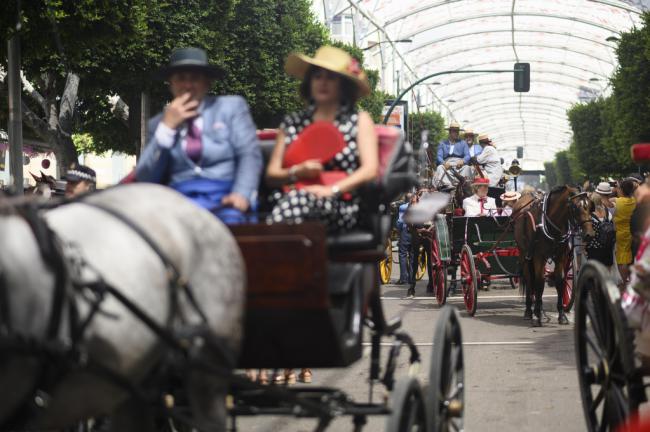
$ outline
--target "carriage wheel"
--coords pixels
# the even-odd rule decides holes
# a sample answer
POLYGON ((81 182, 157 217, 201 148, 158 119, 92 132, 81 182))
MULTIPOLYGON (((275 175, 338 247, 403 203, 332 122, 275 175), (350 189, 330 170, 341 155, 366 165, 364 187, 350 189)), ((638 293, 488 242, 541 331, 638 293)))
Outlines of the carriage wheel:
POLYGON ((430 421, 430 432, 436 432, 459 431, 463 430, 464 405, 464 368, 461 331, 458 314, 455 308, 446 305, 442 310, 437 323, 434 336, 434 348, 429 377, 429 386, 427 390, 427 409, 430 421))
POLYGON ((433 285, 436 298, 438 305, 443 305, 446 303, 447 295, 447 282, 446 274, 447 270, 441 258, 439 243, 437 236, 432 239, 432 245, 431 256, 433 273, 433 285))
POLYGON ((570 312, 574 305, 575 297, 574 282, 577 280, 576 275, 576 260, 573 253, 566 255, 563 271, 564 276, 563 280, 562 299, 563 310, 567 313, 570 312))
POLYGON ((386 255, 384 259, 380 261, 379 265, 380 275, 380 279, 382 284, 388 284, 390 281, 392 270, 392 261, 393 263, 392 254, 392 242, 390 236, 387 241, 385 252, 386 255))
POLYGON ((477 296, 479 280, 475 266, 474 259, 471 249, 468 245, 463 245, 460 258, 460 275, 465 305, 468 313, 472 316, 475 314, 477 305, 477 296))
POLYGON ((419 250, 418 255, 418 265, 416 273, 416 280, 421 280, 426 272, 427 266, 427 256, 425 252, 423 247, 422 246, 419 250))
POLYGON ((387 418, 385 432, 427 432, 427 415, 422 390, 416 378, 412 377, 405 377, 398 380, 391 395, 391 400, 390 405, 393 412, 387 418))
POLYGON ((575 330, 575 349, 584 414, 589 431, 613 430, 638 409, 639 403, 645 399, 642 379, 635 366, 633 336, 632 331, 628 328, 626 318, 620 306, 619 291, 613 282, 607 279, 604 268, 601 264, 589 262, 582 268, 577 287, 576 321, 575 330))

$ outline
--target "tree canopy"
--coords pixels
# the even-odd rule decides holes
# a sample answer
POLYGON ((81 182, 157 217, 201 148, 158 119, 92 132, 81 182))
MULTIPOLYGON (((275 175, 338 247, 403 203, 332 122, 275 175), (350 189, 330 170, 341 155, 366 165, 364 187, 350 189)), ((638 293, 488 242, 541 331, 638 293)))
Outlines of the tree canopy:
MULTIPOLYGON (((573 133, 573 142, 566 155, 558 153, 554 165, 556 169, 563 169, 564 159, 569 161, 571 174, 576 182, 583 175, 588 175, 592 181, 609 177, 619 177, 637 169, 630 157, 630 146, 636 143, 650 141, 650 99, 648 95, 650 88, 650 13, 643 14, 644 26, 621 34, 616 53, 618 58, 619 66, 610 80, 612 91, 609 97, 601 98, 585 103, 574 105, 567 113, 573 133)), ((557 172, 558 182, 566 177, 563 173, 557 172)))

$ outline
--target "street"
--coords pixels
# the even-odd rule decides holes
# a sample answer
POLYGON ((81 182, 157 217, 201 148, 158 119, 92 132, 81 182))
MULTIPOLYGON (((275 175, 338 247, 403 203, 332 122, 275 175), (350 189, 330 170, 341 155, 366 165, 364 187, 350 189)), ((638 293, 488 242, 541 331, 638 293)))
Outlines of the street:
MULTIPOLYGON (((573 326, 558 326, 555 310, 555 289, 547 287, 544 298, 545 308, 550 319, 543 328, 532 328, 529 321, 523 321, 523 298, 508 285, 495 285, 488 291, 479 292, 478 309, 475 317, 468 317, 460 296, 451 297, 448 303, 459 308, 463 336, 465 367, 465 431, 585 431, 574 357, 573 326)), ((415 339, 423 359, 418 378, 422 384, 427 384, 434 329, 439 310, 434 298, 425 296, 426 279, 417 284, 415 299, 401 299, 406 291, 406 286, 382 285, 384 310, 388 318, 399 314, 403 319, 403 328, 415 339)), ((314 370, 314 384, 341 388, 357 401, 368 400, 367 376, 369 368, 368 347, 362 360, 347 369, 314 370)), ((311 431, 315 426, 315 420, 287 418, 240 418, 239 425, 241 431, 311 431)), ((351 418, 335 419, 329 431, 348 431, 352 429, 351 418)), ((384 430, 384 417, 370 418, 366 431, 380 431, 384 430)), ((407 353, 402 350, 397 378, 406 374, 407 353)), ((382 397, 380 386, 375 386, 375 397, 382 397)), ((386 345, 382 354, 389 349, 386 345)))

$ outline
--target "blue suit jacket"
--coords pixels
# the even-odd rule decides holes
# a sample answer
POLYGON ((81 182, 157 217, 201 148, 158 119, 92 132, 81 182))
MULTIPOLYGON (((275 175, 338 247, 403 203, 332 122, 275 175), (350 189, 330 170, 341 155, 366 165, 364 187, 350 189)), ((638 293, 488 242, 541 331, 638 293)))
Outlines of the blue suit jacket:
POLYGON ((437 153, 437 162, 439 165, 444 163, 445 160, 450 157, 455 157, 462 158, 466 164, 468 163, 470 158, 469 151, 467 144, 464 140, 457 141, 454 145, 454 149, 453 154, 450 154, 450 144, 449 140, 444 140, 439 143, 437 153))
POLYGON ((263 166, 262 157, 254 123, 247 102, 240 96, 208 96, 203 99, 204 104, 201 113, 203 127, 201 136, 202 144, 202 158, 197 164, 189 158, 181 145, 180 127, 176 134, 173 146, 169 149, 160 145, 155 136, 155 131, 162 118, 162 112, 151 119, 148 126, 148 144, 141 156, 136 169, 136 179, 140 181, 173 184, 194 179, 203 179, 233 182, 232 190, 248 198, 250 202, 254 202, 263 166))

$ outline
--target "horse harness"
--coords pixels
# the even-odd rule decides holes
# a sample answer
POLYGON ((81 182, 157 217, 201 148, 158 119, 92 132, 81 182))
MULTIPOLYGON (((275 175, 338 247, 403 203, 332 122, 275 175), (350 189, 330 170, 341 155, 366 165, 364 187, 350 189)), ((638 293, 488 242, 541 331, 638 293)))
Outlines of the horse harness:
MULTIPOLYGON (((169 320, 166 327, 158 323, 117 289, 109 284, 94 271, 99 279, 91 283, 75 280, 70 271, 74 265, 64 251, 60 240, 40 214, 41 210, 57 207, 68 200, 49 205, 29 203, 14 208, 28 224, 36 239, 41 257, 55 276, 53 298, 45 338, 20 335, 12 330, 8 290, 4 274, 0 272, 0 353, 12 352, 27 356, 43 359, 30 395, 9 419, 5 426, 20 426, 23 419, 29 418, 40 410, 47 408, 50 393, 59 382, 59 377, 69 370, 81 367, 105 378, 141 400, 160 403, 158 399, 154 401, 128 379, 89 358, 80 343, 87 329, 97 314, 102 314, 101 305, 107 295, 111 295, 150 329, 170 350, 170 360, 190 367, 194 366, 231 379, 230 369, 235 367, 236 360, 230 351, 220 339, 207 331, 207 317, 195 299, 191 288, 176 267, 144 231, 124 215, 108 207, 99 204, 86 202, 81 199, 73 200, 105 212, 126 225, 146 242, 165 266, 169 283, 170 307, 169 320), (228 369, 201 364, 194 351, 194 344, 206 344, 221 357, 228 369), (184 293, 188 303, 202 320, 201 325, 186 326, 179 307, 179 294, 184 293), (87 301, 91 305, 87 316, 80 318, 75 299, 87 301), (64 311, 67 307, 68 315, 68 334, 64 336, 64 311), (180 322, 180 328, 173 328, 180 322), (83 296, 85 291, 91 296, 83 296)), ((94 270, 83 258, 80 264, 94 270)), ((173 418, 171 407, 164 407, 173 418)), ((186 423, 192 423, 183 417, 186 423)))
MULTIPOLYGON (((552 221, 548 214, 548 201, 555 190, 553 190, 543 196, 541 200, 538 198, 533 200, 532 208, 526 211, 526 215, 530 218, 534 233, 541 232, 544 236, 553 243, 557 251, 564 245, 581 229, 583 225, 590 222, 590 220, 580 221, 577 217, 578 208, 575 200, 578 198, 582 199, 586 197, 586 192, 582 192, 570 195, 567 200, 569 212, 567 232, 565 232, 552 221), (539 208, 541 218, 540 222, 536 224, 536 219, 532 212, 539 208), (559 234, 554 236, 548 228, 551 228, 559 234)), ((533 244, 542 239, 535 233, 533 244)), ((533 258, 527 255, 525 259, 529 260, 533 258)))

